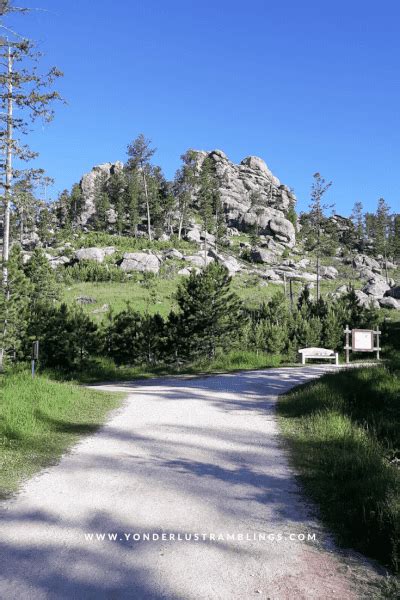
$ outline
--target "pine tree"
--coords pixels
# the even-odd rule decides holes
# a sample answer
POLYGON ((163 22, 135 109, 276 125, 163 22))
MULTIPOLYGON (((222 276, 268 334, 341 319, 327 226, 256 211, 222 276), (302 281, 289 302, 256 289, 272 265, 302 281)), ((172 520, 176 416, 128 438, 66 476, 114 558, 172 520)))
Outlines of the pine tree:
MULTIPOLYGON (((18 36, 13 36, 16 40, 0 38, 0 150, 4 157, 0 164, 1 178, 4 187, 3 202, 2 295, 4 301, 8 302, 8 279, 10 248, 10 228, 13 185, 21 172, 16 172, 13 165, 15 157, 20 161, 29 161, 38 156, 22 143, 21 137, 30 131, 29 123, 37 118, 41 118, 48 122, 53 118, 51 103, 55 100, 61 99, 57 91, 51 89, 56 79, 63 74, 57 69, 52 67, 44 76, 40 75, 32 61, 36 61, 38 56, 31 41, 18 36), (51 90, 46 92, 46 88, 51 90)), ((22 12, 26 9, 12 7, 7 0, 2 6, 2 14, 9 12, 22 12)), ((0 348, 0 369, 2 368, 4 348, 0 348)), ((39 170, 30 169, 29 177, 43 172, 39 170)), ((6 332, 0 336, 6 340, 6 332)), ((26 177, 26 173, 21 176, 26 177)))
POLYGON ((400 214, 395 214, 393 218, 393 232, 391 244, 391 252, 395 260, 400 261, 400 214))
POLYGON ((364 221, 363 206, 361 201, 354 202, 355 203, 350 217, 354 225, 357 238, 358 245, 361 246, 364 238, 364 221))
POLYGON ((42 249, 35 249, 29 261, 24 269, 25 273, 31 282, 32 290, 30 294, 30 298, 31 308, 34 309, 37 304, 53 304, 59 297, 59 285, 56 279, 55 272, 51 267, 42 249))
POLYGON ((145 138, 145 136, 141 133, 132 143, 128 145, 128 155, 129 159, 127 165, 127 170, 139 170, 142 179, 146 208, 148 235, 150 241, 152 239, 151 220, 150 198, 148 188, 148 181, 150 169, 150 160, 156 151, 156 149, 151 147, 151 140, 145 138))
POLYGON ((18 356, 21 349, 28 322, 32 286, 24 271, 22 261, 22 255, 18 246, 14 246, 11 251, 8 264, 8 274, 7 285, 0 286, 0 345, 3 350, 3 362, 6 356, 12 358, 18 356))
POLYGON ((107 178, 104 173, 96 178, 95 182, 94 191, 95 214, 94 217, 94 225, 97 230, 102 231, 106 230, 108 225, 107 212, 110 207, 110 202, 106 187, 107 185, 107 178))
POLYGON ((179 308, 177 334, 180 339, 182 358, 188 360, 201 356, 205 356, 210 359, 214 358, 218 349, 225 351, 230 348, 240 331, 240 325, 244 320, 241 302, 237 296, 230 291, 230 283, 231 279, 226 268, 216 263, 212 263, 199 274, 192 273, 187 281, 179 286, 176 296, 179 308))
POLYGON ((125 207, 126 203, 125 202, 126 187, 127 183, 123 172, 118 170, 113 173, 107 183, 107 189, 109 200, 114 207, 116 214, 116 221, 115 226, 116 232, 120 235, 122 234, 126 226, 125 207))
POLYGON ((140 187, 138 179, 139 175, 137 170, 130 170, 127 174, 127 184, 125 192, 125 198, 126 212, 128 216, 128 228, 131 235, 136 237, 137 233, 138 225, 140 221, 139 207, 140 187))
POLYGON ((193 202, 193 199, 198 179, 196 154, 193 150, 189 150, 180 157, 183 162, 182 166, 176 173, 173 188, 177 199, 178 217, 178 239, 181 239, 182 232, 188 221, 193 202))
POLYGON ((378 205, 375 217, 375 229, 374 248, 376 253, 381 255, 384 257, 386 277, 386 281, 388 281, 388 274, 387 263, 389 246, 390 228, 390 207, 383 198, 379 198, 378 205))
POLYGON ((311 223, 315 230, 317 238, 316 248, 317 260, 317 298, 319 298, 320 292, 320 270, 321 244, 322 230, 325 217, 325 210, 333 206, 323 203, 323 197, 331 186, 333 182, 327 182, 318 172, 313 175, 314 180, 311 189, 311 200, 309 208, 310 208, 309 216, 311 223))

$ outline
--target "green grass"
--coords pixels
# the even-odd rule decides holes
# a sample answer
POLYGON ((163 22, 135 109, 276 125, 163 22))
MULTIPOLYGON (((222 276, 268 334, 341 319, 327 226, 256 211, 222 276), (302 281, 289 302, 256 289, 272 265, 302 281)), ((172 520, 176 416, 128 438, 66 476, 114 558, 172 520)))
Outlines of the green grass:
POLYGON ((339 543, 353 547, 397 572, 399 568, 400 536, 400 473, 395 461, 400 457, 400 366, 394 362, 390 365, 350 370, 327 375, 317 381, 298 388, 280 399, 278 408, 282 430, 289 444, 293 462, 298 470, 306 490, 319 506, 322 517, 336 534, 339 543))
MULTIPOLYGON (((62 287, 62 300, 70 304, 74 304, 77 297, 82 296, 90 296, 96 300, 96 304, 84 305, 83 310, 98 321, 104 317, 104 313, 93 313, 107 303, 115 312, 123 311, 128 301, 139 312, 159 313, 166 317, 171 310, 177 308, 174 296, 179 283, 185 277, 177 276, 172 278, 153 277, 148 283, 142 281, 141 277, 127 282, 80 282, 62 287)), ((282 286, 275 285, 261 286, 253 281, 247 276, 239 276, 233 278, 232 288, 249 306, 257 306, 261 301, 270 299, 282 286)))
POLYGON ((158 377, 181 375, 197 375, 276 367, 281 365, 283 358, 279 355, 275 355, 245 351, 233 350, 210 361, 203 359, 190 364, 183 365, 179 368, 168 365, 151 366, 147 365, 137 366, 116 366, 113 360, 105 358, 99 358, 88 363, 82 372, 67 373, 55 371, 48 371, 49 377, 63 381, 67 378, 78 383, 95 383, 111 381, 125 381, 158 377))
POLYGON ((0 384, 0 498, 4 498, 16 491, 21 481, 29 477, 46 465, 54 464, 61 455, 83 435, 94 432, 105 419, 108 412, 119 404, 121 395, 91 390, 71 384, 52 381, 47 376, 38 376, 33 380, 27 371, 11 374, 3 375, 0 384))

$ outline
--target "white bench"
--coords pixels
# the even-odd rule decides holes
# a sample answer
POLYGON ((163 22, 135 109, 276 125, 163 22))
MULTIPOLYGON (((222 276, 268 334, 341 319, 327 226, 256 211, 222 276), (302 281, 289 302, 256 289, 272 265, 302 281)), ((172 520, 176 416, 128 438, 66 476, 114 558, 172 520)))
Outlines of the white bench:
POLYGON ((332 360, 335 361, 335 365, 339 365, 338 353, 333 350, 323 348, 312 347, 308 348, 304 348, 299 350, 298 352, 301 356, 301 362, 303 365, 306 364, 306 359, 332 360))

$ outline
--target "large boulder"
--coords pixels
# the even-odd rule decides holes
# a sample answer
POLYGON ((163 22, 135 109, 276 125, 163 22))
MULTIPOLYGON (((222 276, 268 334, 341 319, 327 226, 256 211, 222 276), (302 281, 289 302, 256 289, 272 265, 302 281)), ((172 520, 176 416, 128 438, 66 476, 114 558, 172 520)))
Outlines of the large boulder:
POLYGON ((186 232, 185 238, 189 241, 200 243, 201 239, 201 235, 200 230, 199 228, 193 228, 186 232))
POLYGON ((375 279, 369 281, 367 285, 362 290, 366 295, 377 297, 375 298, 380 298, 384 296, 386 291, 390 290, 390 286, 383 280, 381 278, 375 279))
POLYGON ((192 255, 188 255, 183 257, 185 261, 190 263, 192 265, 199 268, 204 268, 205 264, 208 265, 212 262, 214 262, 214 258, 208 254, 205 258, 204 253, 197 253, 199 254, 192 255))
POLYGON ((295 234, 295 229, 293 225, 290 221, 285 218, 281 217, 273 217, 269 222, 269 228, 277 239, 290 247, 294 246, 296 241, 295 234))
POLYGON ((369 295, 363 291, 361 290, 356 290, 355 293, 360 305, 367 308, 379 308, 379 303, 376 297, 369 295))
POLYGON ((400 310, 400 300, 398 300, 393 297, 388 296, 390 297, 386 297, 379 299, 379 303, 382 308, 386 308, 391 309, 400 310))
POLYGON ((123 255, 123 259, 119 266, 123 271, 128 272, 147 272, 158 273, 160 268, 160 262, 159 258, 155 255, 150 253, 138 252, 133 253, 126 253, 123 255))
POLYGON ((99 263, 103 262, 106 255, 106 251, 102 248, 94 247, 90 247, 88 248, 81 248, 75 252, 75 257, 78 261, 87 260, 94 261, 99 263))
POLYGON ((257 263, 272 264, 276 264, 278 261, 278 257, 276 253, 270 249, 256 246, 251 249, 251 260, 257 263))

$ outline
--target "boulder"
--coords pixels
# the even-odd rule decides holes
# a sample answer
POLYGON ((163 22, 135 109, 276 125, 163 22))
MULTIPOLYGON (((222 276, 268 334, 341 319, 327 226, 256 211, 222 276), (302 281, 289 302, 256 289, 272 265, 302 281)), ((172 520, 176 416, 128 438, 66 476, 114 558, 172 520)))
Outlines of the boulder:
POLYGON ((116 210, 114 208, 110 208, 106 211, 106 215, 107 223, 111 225, 112 225, 116 223, 118 218, 118 214, 116 210))
POLYGON ((196 228, 190 230, 186 233, 185 238, 189 241, 200 243, 201 239, 201 237, 200 230, 196 228))
POLYGON ((239 236, 240 234, 240 233, 237 228, 233 227, 228 227, 226 232, 228 236, 239 236))
POLYGON ((353 258, 352 263, 353 267, 357 269, 361 269, 363 267, 367 267, 375 273, 381 273, 381 268, 379 262, 373 258, 363 254, 359 254, 353 258))
POLYGON ((279 268, 274 269, 275 272, 283 278, 285 278, 288 280, 292 279, 292 280, 309 282, 313 282, 317 281, 317 275, 315 274, 304 272, 300 272, 293 269, 287 268, 279 268))
POLYGON ((262 273, 262 277, 268 280, 273 281, 281 281, 281 278, 274 270, 270 269, 268 270, 267 270, 262 273))
POLYGON ((61 266, 65 266, 69 264, 71 262, 69 258, 65 256, 60 256, 58 257, 53 257, 49 262, 51 268, 56 269, 61 266))
POLYGON ((191 274, 191 270, 188 268, 183 268, 178 271, 178 275, 183 276, 189 276, 191 274))
POLYGON ((335 299, 340 297, 348 293, 349 289, 348 285, 344 284, 337 288, 331 293, 331 297, 335 298, 335 299))
POLYGON ((105 256, 109 256, 115 253, 116 252, 116 248, 112 246, 108 246, 110 247, 105 247, 101 249, 104 251, 105 256))
POLYGON ((393 297, 388 296, 390 297, 386 297, 379 299, 379 303, 382 308, 384 308, 400 310, 400 300, 398 300, 393 297))
POLYGON ((31 232, 22 239, 21 244, 24 250, 33 250, 37 247, 40 247, 42 244, 39 235, 35 232, 31 232))
POLYGON ((207 256, 205 261, 204 253, 198 253, 200 254, 192 255, 188 255, 183 257, 185 261, 190 263, 194 266, 200 268, 204 268, 206 261, 206 265, 208 265, 212 262, 214 262, 214 258, 208 255, 207 256))
POLYGON ((297 268, 305 269, 309 266, 311 261, 307 258, 302 258, 297 264, 297 268))
POLYGON ((128 272, 147 272, 158 273, 160 268, 160 260, 156 255, 148 253, 142 252, 137 252, 133 253, 126 253, 123 255, 123 259, 119 266, 123 271, 128 272))
POLYGON ((321 266, 320 269, 320 275, 326 279, 328 279, 333 280, 337 278, 338 274, 338 272, 336 268, 332 266, 321 266))
POLYGON ((210 249, 208 254, 216 260, 220 264, 224 266, 228 269, 229 274, 232 276, 241 271, 242 267, 236 259, 235 257, 231 256, 227 256, 223 255, 212 249, 210 249))
POLYGON ((82 305, 93 304, 97 303, 97 300, 94 298, 89 296, 83 295, 75 298, 75 300, 77 303, 82 305))
POLYGON ((183 255, 181 252, 174 248, 165 251, 164 256, 165 259, 179 259, 177 260, 183 259, 183 255))
POLYGON ((87 248, 81 248, 75 252, 75 258, 79 261, 85 260, 89 260, 101 263, 103 262, 106 254, 103 248, 93 247, 87 248))
POLYGON ((291 247, 295 245, 296 238, 295 237, 295 230, 293 224, 288 220, 282 217, 273 217, 269 222, 269 227, 273 234, 283 243, 291 247))
POLYGON ((278 258, 275 252, 267 248, 258 247, 258 246, 251 249, 251 258, 254 262, 258 263, 273 264, 277 264, 278 258))
POLYGON ((400 285, 399 285, 391 287, 388 291, 387 289, 384 295, 386 297, 390 297, 400 300, 400 285))
POLYGON ((362 290, 365 294, 379 298, 383 297, 386 291, 390 290, 390 287, 384 280, 380 279, 371 279, 368 283, 362 290))
POLYGON ((355 293, 360 305, 367 308, 379 308, 379 303, 376 297, 369 295, 364 292, 360 290, 356 290, 355 293))

